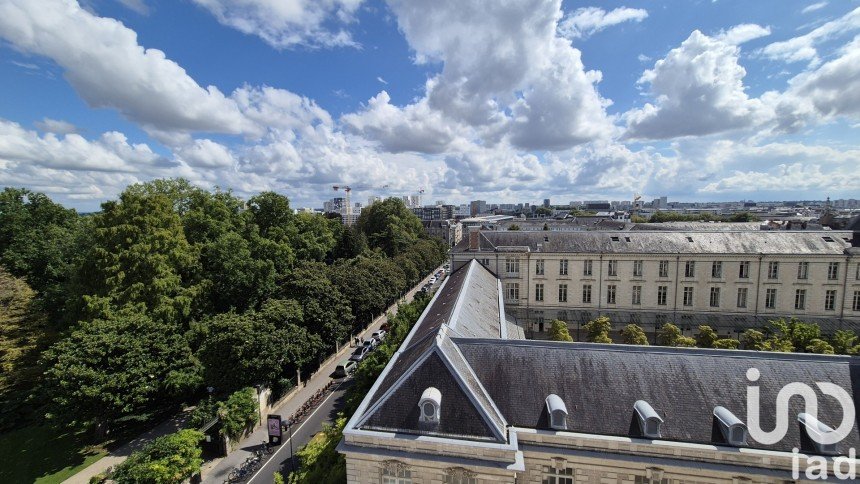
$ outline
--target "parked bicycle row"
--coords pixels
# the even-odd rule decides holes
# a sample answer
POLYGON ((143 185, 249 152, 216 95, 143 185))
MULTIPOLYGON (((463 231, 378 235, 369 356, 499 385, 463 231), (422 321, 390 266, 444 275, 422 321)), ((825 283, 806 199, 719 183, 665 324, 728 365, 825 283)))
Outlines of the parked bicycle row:
POLYGON ((301 405, 289 418, 283 425, 294 425, 301 422, 305 418, 324 400, 336 382, 334 380, 330 380, 326 385, 318 390, 301 405))
POLYGON ((274 453, 274 448, 267 441, 262 441, 261 448, 254 451, 253 455, 249 456, 244 463, 232 470, 228 476, 227 483, 239 483, 251 477, 255 472, 261 468, 268 455, 274 453))

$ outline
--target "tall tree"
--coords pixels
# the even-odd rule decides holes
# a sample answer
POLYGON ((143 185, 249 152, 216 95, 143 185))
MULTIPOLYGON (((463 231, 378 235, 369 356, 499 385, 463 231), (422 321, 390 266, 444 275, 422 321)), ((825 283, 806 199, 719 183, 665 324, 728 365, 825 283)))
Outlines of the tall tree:
POLYGON ((294 218, 293 212, 289 204, 289 199, 285 196, 278 194, 274 192, 268 191, 250 198, 247 205, 252 215, 253 222, 257 225, 262 236, 276 240, 287 234, 294 218))
POLYGON ((402 200, 394 198, 389 198, 383 201, 375 203, 363 210, 356 225, 359 230, 365 234, 371 247, 382 249, 388 256, 394 256, 405 251, 424 234, 423 227, 419 218, 407 208, 402 200))
POLYGON ((282 289, 284 299, 295 299, 302 308, 303 318, 303 326, 313 333, 320 335, 327 347, 335 347, 335 342, 347 340, 354 319, 350 307, 349 302, 327 276, 327 268, 325 264, 306 262, 295 268, 290 277, 282 289))

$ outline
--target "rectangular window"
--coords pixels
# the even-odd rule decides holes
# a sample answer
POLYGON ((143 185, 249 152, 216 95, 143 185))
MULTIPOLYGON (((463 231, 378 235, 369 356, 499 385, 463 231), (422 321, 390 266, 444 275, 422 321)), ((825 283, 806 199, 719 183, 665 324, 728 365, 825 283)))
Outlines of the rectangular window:
POLYGON ((667 298, 668 286, 662 285, 664 286, 658 286, 657 297, 657 304, 661 306, 667 305, 667 298))
POLYGON ((737 308, 747 308, 747 303, 748 289, 746 288, 738 288, 737 299, 737 308))
POLYGON ((586 276, 592 276, 593 271, 592 268, 592 261, 590 260, 585 260, 584 262, 583 275, 586 276))
POLYGON ((808 279, 808 273, 809 263, 807 262, 801 262, 798 264, 798 268, 797 279, 801 280, 805 280, 808 279))
POLYGON ((825 308, 823 309, 830 311, 835 310, 835 303, 837 294, 837 290, 827 290, 825 294, 825 308))
POLYGON ((558 301, 561 302, 567 302, 568 296, 568 288, 567 284, 560 284, 558 288, 558 301))
POLYGON ((589 305, 592 301, 592 286, 589 284, 585 285, 583 285, 582 294, 582 302, 585 303, 589 303, 589 305))
POLYGON ((744 279, 745 279, 749 278, 750 270, 750 262, 748 261, 742 261, 744 262, 740 262, 739 269, 739 278, 744 279))
POLYGON ((722 262, 720 261, 714 261, 712 264, 712 278, 717 279, 723 278, 722 277, 722 262))
POLYGON ((797 289, 795 297, 795 304, 794 309, 801 310, 805 309, 806 289, 797 289))
POLYGON ((777 289, 767 289, 766 292, 765 304, 765 308, 770 309, 774 309, 776 305, 777 289))
POLYGON ((686 306, 692 306, 693 304, 693 287, 684 287, 683 292, 683 305, 686 306))
POLYGON ((637 285, 632 287, 632 304, 635 305, 640 305, 641 303, 641 298, 642 286, 637 285))
POLYGON ((837 280, 838 278, 838 273, 839 263, 837 262, 830 262, 828 268, 828 280, 837 280))
POLYGON ((564 259, 563 259, 559 261, 559 275, 563 275, 564 276, 568 275, 568 260, 564 259))
POLYGON ((609 260, 608 263, 608 276, 617 276, 617 261, 613 260, 609 260))
POLYGON ((506 283, 506 291, 507 299, 510 300, 515 301, 519 299, 519 283, 506 283))
POLYGON ((547 466, 543 466, 542 484, 573 484, 574 480, 573 468, 568 468, 558 469, 554 467, 547 466))
POLYGON ((506 273, 511 274, 519 274, 519 259, 515 258, 507 258, 505 263, 506 273))
POLYGON ((721 288, 717 287, 711 287, 710 290, 710 300, 709 298, 710 307, 714 308, 718 308, 720 305, 720 298, 721 288))
POLYGON ((695 262, 693 261, 687 261, 685 265, 685 277, 690 278, 695 277, 695 262))
POLYGON ((539 302, 543 301, 544 299, 544 284, 540 283, 535 285, 535 300, 539 302))
POLYGON ((659 271, 658 276, 661 277, 668 277, 669 261, 667 260, 661 260, 659 263, 659 271))
POLYGON ((400 465, 396 466, 384 466, 382 470, 382 484, 412 484, 411 474, 411 470, 405 468, 405 466, 400 465))
POLYGON ((641 260, 635 260, 633 263, 633 276, 636 277, 642 277, 643 273, 643 261, 641 260))
POLYGON ((769 262, 768 265, 768 279, 773 280, 778 279, 779 265, 779 263, 774 261, 775 262, 769 262))
POLYGON ((538 259, 534 262, 536 262, 535 269, 535 274, 538 275, 544 275, 544 260, 542 259, 538 259))
POLYGON ((444 480, 444 484, 477 484, 477 477, 470 477, 469 475, 453 474, 447 474, 444 480))
POLYGON ((616 302, 616 285, 608 285, 607 288, 607 304, 615 304, 616 302))
POLYGON ((853 306, 852 304, 853 311, 860 311, 860 291, 854 291, 853 300, 853 306))

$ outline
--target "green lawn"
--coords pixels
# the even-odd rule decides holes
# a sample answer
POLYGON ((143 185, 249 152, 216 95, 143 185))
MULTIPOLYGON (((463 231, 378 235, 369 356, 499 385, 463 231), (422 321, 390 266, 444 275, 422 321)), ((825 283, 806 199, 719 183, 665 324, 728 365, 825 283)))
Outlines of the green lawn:
POLYGON ((59 483, 88 466, 106 454, 105 449, 98 447, 93 448, 87 445, 83 434, 60 430, 47 426, 32 426, 0 434, 0 483, 59 483))

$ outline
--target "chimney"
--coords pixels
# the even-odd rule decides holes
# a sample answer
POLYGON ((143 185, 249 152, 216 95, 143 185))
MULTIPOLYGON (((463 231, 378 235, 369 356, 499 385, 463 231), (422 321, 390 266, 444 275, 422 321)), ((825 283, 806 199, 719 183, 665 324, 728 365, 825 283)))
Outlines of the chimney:
POLYGON ((853 233, 853 237, 851 242, 851 246, 855 248, 860 247, 860 230, 855 229, 853 233))
POLYGON ((469 250, 476 251, 480 250, 480 238, 479 227, 471 227, 469 230, 469 250))

